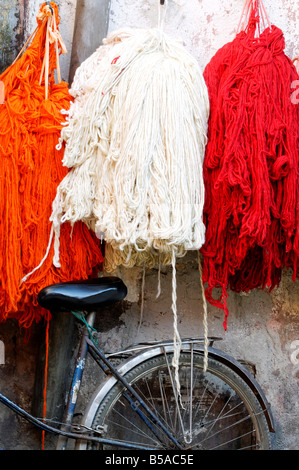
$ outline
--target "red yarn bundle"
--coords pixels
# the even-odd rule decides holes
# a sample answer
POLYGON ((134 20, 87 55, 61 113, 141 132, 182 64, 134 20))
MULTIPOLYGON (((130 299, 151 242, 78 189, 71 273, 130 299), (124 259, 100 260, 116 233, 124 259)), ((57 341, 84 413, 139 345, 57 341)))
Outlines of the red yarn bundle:
POLYGON ((205 69, 204 76, 208 87, 211 107, 209 135, 204 164, 204 175, 206 194, 204 217, 206 228, 206 241, 202 251, 204 256, 203 269, 203 281, 207 283, 206 295, 210 303, 224 309, 225 315, 224 327, 227 328, 227 291, 246 292, 258 287, 272 289, 279 284, 283 268, 287 266, 293 269, 295 278, 299 251, 298 225, 299 221, 298 174, 298 128, 299 106, 290 99, 293 92, 292 84, 299 78, 296 69, 284 52, 285 43, 282 30, 270 24, 261 32, 265 17, 262 2, 247 1, 245 7, 247 15, 246 26, 232 41, 217 52, 205 69), (216 287, 221 289, 220 299, 215 299, 213 292, 216 287))

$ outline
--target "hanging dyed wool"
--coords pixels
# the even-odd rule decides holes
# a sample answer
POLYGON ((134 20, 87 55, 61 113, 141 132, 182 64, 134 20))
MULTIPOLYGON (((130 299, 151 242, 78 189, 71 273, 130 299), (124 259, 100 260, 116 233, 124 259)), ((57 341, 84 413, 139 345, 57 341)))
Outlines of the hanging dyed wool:
POLYGON ((269 23, 263 4, 259 1, 247 0, 244 9, 243 24, 235 39, 217 52, 205 69, 204 76, 208 87, 211 107, 208 140, 204 164, 204 177, 206 192, 204 215, 206 227, 206 241, 202 251, 204 256, 203 279, 208 285, 206 292, 208 300, 225 311, 224 327, 227 328, 227 289, 238 292, 251 290, 258 287, 271 289, 279 284, 283 267, 290 266, 295 270, 299 252, 297 223, 298 211, 298 107, 291 101, 292 83, 297 77, 295 67, 284 52, 285 43, 282 31, 269 23), (213 297, 214 288, 221 288, 221 296, 219 300, 213 297))
MULTIPOLYGON (((110 271, 120 264, 130 266, 156 264, 162 255, 163 264, 171 264, 173 251, 179 256, 189 250, 201 247, 204 241, 204 226, 202 220, 204 189, 202 182, 202 163, 206 139, 206 130, 209 108, 207 91, 197 64, 181 45, 158 30, 136 31, 124 40, 115 42, 112 48, 103 55, 100 47, 101 59, 93 77, 95 82, 80 98, 72 103, 68 119, 68 126, 61 131, 66 147, 63 162, 71 170, 59 186, 53 209, 52 219, 57 230, 64 221, 74 222, 82 219, 99 234, 104 234, 108 246, 105 255, 105 268, 110 271)), ((84 87, 85 67, 82 63, 83 78, 80 77, 81 68, 77 70, 76 78, 84 87)), ((76 88, 76 79, 71 90, 76 88)))
POLYGON ((55 249, 54 264, 59 267, 59 239, 60 227, 66 222, 84 221, 99 237, 103 236, 106 240, 104 270, 113 272, 120 265, 128 267, 136 266, 173 265, 173 300, 172 307, 175 317, 176 340, 179 336, 176 327, 175 272, 176 257, 185 255, 187 250, 197 250, 204 244, 205 228, 202 218, 204 199, 204 190, 202 170, 209 112, 209 102, 207 89, 197 62, 180 43, 168 37, 160 28, 147 30, 132 30, 113 33, 90 59, 83 63, 77 71, 71 91, 75 98, 67 117, 67 125, 61 132, 66 145, 63 162, 70 170, 59 186, 53 205, 52 220, 55 233, 55 249), (92 62, 94 74, 89 72, 92 62))
POLYGON ((56 269, 50 260, 45 260, 42 269, 36 269, 47 249, 51 226, 49 220, 57 187, 67 173, 67 169, 62 167, 63 147, 59 151, 55 148, 59 140, 63 117, 60 110, 69 108, 71 99, 67 84, 61 81, 59 65, 59 52, 66 52, 58 27, 60 19, 57 5, 51 1, 50 6, 45 3, 41 6, 37 19, 37 27, 28 42, 32 41, 25 51, 0 77, 5 89, 5 97, 4 104, 0 106, 0 160, 1 170, 0 201, 1 207, 0 234, 1 257, 0 276, 1 285, 0 290, 1 321, 11 318, 17 318, 23 327, 29 328, 33 320, 37 321, 48 313, 37 306, 36 296, 40 289, 51 283, 83 278, 93 273, 103 260, 97 239, 81 221, 72 228, 68 223, 64 226, 61 235, 61 269, 56 269), (54 72, 57 68, 59 83, 55 85, 54 72), (34 272, 28 279, 23 277, 34 268, 34 272))

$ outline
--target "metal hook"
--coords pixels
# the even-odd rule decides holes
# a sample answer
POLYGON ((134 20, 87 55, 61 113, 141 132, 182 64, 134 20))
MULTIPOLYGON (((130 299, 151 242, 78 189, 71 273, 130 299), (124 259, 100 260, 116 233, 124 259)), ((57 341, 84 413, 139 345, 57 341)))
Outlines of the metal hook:
POLYGON ((54 11, 51 5, 50 1, 46 1, 46 5, 49 6, 49 7, 51 11, 52 15, 54 15, 54 11))

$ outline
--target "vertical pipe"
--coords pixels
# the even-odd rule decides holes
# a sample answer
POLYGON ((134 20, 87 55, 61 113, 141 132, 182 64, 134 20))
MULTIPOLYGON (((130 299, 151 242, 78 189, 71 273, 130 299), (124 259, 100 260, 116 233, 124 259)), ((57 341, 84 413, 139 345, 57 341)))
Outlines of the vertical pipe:
POLYGON ((69 78, 69 82, 71 84, 76 70, 81 64, 87 58, 102 44, 102 40, 106 37, 108 29, 110 6, 110 0, 77 0, 77 7, 73 40, 69 78))
MULTIPOLYGON (((90 335, 86 327, 82 336, 78 353, 76 360, 76 364, 69 393, 63 423, 64 421, 64 426, 62 426, 62 430, 69 431, 69 427, 72 423, 78 396, 82 380, 85 364, 86 359, 88 351, 88 346, 86 342, 86 338, 90 335)), ((65 450, 67 445, 67 438, 61 435, 58 440, 57 446, 57 450, 65 450)), ((94 323, 95 316, 95 312, 91 312, 88 316, 88 324, 92 327, 94 323)))

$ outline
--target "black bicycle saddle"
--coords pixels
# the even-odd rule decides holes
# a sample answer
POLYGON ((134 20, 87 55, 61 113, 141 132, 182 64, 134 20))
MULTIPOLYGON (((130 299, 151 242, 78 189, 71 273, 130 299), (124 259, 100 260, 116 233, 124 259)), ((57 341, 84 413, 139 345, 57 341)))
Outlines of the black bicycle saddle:
POLYGON ((59 283, 48 286, 42 289, 39 293, 37 299, 40 306, 51 311, 68 311, 72 310, 89 311, 93 311, 100 307, 106 306, 122 300, 127 296, 127 288, 121 279, 117 277, 101 277, 94 279, 59 283))

